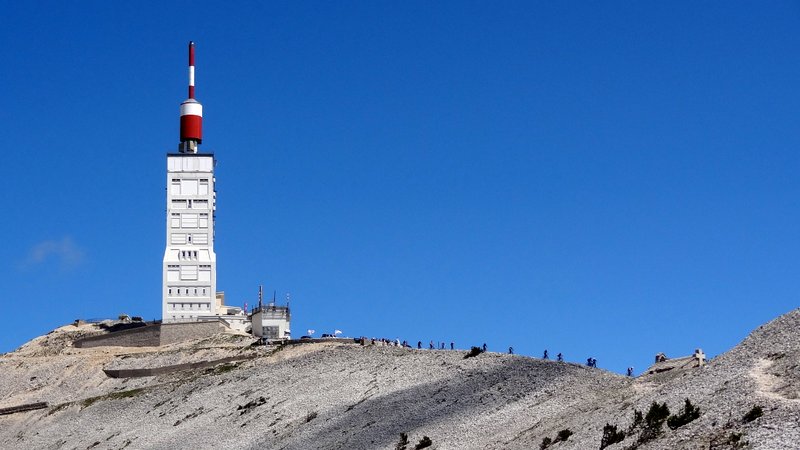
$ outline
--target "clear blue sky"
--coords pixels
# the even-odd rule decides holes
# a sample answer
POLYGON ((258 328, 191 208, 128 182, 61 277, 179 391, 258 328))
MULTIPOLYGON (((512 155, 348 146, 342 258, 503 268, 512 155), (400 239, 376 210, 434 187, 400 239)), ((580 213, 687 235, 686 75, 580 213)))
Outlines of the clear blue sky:
POLYGON ((175 151, 178 141, 178 105, 186 96, 186 43, 197 42, 197 97, 205 106, 203 151, 216 153, 218 286, 231 304, 254 303, 259 284, 292 298, 294 335, 342 329, 347 334, 476 345, 538 356, 546 348, 576 362, 594 356, 601 367, 621 372, 629 365, 645 370, 655 353, 688 354, 699 345, 711 356, 729 349, 760 324, 797 307, 800 288, 800 176, 800 7, 795 3, 681 2, 654 5, 628 2, 170 2, 6 2, 0 22, 0 189, 3 201, 0 255, 4 319, 0 352, 77 318, 114 317, 121 313, 160 318, 161 262, 165 244, 165 153, 175 151))

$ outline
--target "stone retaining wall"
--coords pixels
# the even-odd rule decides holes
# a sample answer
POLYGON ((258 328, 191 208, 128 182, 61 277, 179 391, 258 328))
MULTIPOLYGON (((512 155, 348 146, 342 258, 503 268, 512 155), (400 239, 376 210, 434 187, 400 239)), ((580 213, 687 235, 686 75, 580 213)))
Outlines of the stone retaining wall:
POLYGON ((103 369, 107 376, 114 378, 127 378, 153 376, 166 374, 178 371, 193 369, 198 369, 215 366, 222 363, 242 361, 252 359, 256 357, 254 354, 249 356, 237 356, 229 357, 208 361, 203 361, 166 366, 153 368, 133 369, 103 369))
POLYGON ((140 347, 153 347, 206 337, 226 330, 227 326, 220 321, 213 322, 200 322, 165 324, 151 324, 143 327, 114 332, 96 336, 92 336, 76 340, 73 345, 78 348, 87 348, 103 346, 140 347))
POLYGON ((6 415, 21 412, 47 408, 49 403, 45 402, 38 402, 36 403, 26 404, 12 407, 4 408, 0 408, 0 415, 6 415))
POLYGON ((160 345, 165 345, 189 340, 200 339, 215 334, 223 332, 229 328, 222 321, 216 321, 212 322, 196 322, 168 324, 161 324, 160 345))
POLYGON ((104 346, 143 347, 160 346, 161 332, 161 324, 154 324, 143 327, 83 338, 74 341, 73 346, 77 348, 87 348, 104 346))

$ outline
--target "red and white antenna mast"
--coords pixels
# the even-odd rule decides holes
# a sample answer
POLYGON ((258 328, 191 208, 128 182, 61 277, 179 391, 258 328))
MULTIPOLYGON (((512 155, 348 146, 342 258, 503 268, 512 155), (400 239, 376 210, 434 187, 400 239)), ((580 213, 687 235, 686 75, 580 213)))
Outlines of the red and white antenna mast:
POLYGON ((180 106, 180 138, 179 151, 182 153, 197 153, 197 147, 202 141, 202 105, 194 98, 195 92, 195 54, 194 42, 189 41, 189 75, 188 98, 180 106))

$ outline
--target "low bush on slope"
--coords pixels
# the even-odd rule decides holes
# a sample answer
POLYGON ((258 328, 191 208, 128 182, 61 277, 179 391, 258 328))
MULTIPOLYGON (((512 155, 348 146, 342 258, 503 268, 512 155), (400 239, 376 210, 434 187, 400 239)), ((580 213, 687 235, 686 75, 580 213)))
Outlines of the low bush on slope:
POLYGON ((694 406, 687 397, 685 401, 684 407, 679 414, 670 416, 667 420, 667 424, 670 429, 674 430, 697 419, 700 415, 700 409, 694 406))

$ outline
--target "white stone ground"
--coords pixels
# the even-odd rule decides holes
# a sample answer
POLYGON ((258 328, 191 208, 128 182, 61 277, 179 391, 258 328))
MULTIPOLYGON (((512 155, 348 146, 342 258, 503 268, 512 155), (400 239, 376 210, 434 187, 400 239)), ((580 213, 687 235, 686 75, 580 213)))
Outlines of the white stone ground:
MULTIPOLYGON (((249 346, 251 339, 223 334, 204 340, 152 349, 108 348, 72 349, 70 339, 93 331, 92 325, 63 327, 0 357, 0 407, 47 400, 51 408, 0 417, 0 449, 144 448, 394 449, 402 433, 407 433, 411 448, 427 435, 436 449, 538 449, 543 437, 555 438, 559 430, 568 429, 575 433, 566 441, 552 444, 551 449, 598 449, 607 422, 627 431, 635 409, 646 412, 652 401, 666 402, 673 413, 678 412, 687 397, 702 410, 700 418, 674 431, 665 426, 659 438, 638 446, 642 449, 684 449, 729 448, 748 440, 750 448, 777 449, 800 447, 800 314, 797 310, 760 327, 739 346, 710 362, 706 368, 634 379, 579 365, 490 352, 464 360, 464 352, 359 346, 334 342, 292 346, 277 350, 249 346), (255 353, 260 357, 235 365, 135 379, 110 379, 102 372, 103 368, 148 368, 255 353), (764 416, 745 424, 741 418, 755 405, 763 407, 764 416)), ((608 448, 621 449, 635 444, 639 430, 634 430, 623 442, 608 448)))

